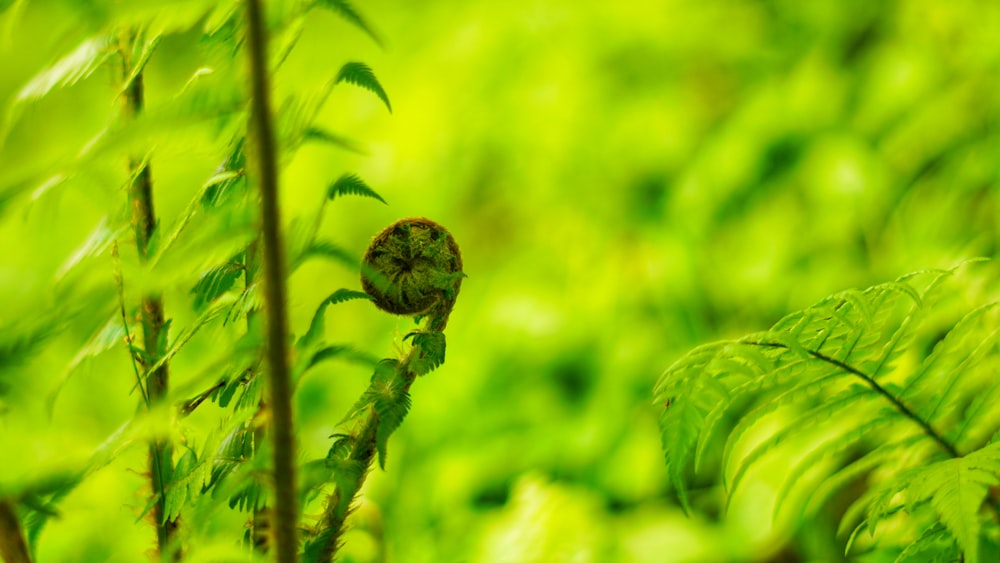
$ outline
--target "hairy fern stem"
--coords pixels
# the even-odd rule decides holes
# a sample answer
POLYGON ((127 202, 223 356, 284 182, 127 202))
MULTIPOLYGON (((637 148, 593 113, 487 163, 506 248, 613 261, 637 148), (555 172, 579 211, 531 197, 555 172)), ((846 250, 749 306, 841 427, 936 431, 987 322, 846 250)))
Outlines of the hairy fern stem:
MULTIPOLYGON (((268 541, 269 515, 266 505, 253 506, 250 524, 250 542, 254 549, 261 553, 267 553, 269 549, 268 541)), ((259 270, 260 238, 255 238, 248 245, 245 251, 244 262, 244 286, 247 291, 259 280, 259 270)), ((263 395, 258 402, 256 415, 249 421, 253 426, 253 455, 258 455, 261 446, 267 438, 266 431, 266 423, 267 403, 263 395)), ((259 320, 259 311, 255 309, 248 311, 246 315, 246 326, 248 333, 252 333, 256 330, 259 320)))
MULTIPOLYGON (((805 352, 814 358, 834 366, 860 379, 873 390, 887 400, 898 411, 904 416, 919 426, 925 434, 937 443, 940 448, 953 458, 961 457, 960 453, 954 445, 904 403, 882 386, 872 377, 858 369, 846 363, 814 350, 805 349, 805 352)), ((754 346, 773 348, 790 349, 787 345, 775 342, 745 341, 743 343, 754 346)))
MULTIPOLYGON (((369 473, 377 451, 377 438, 379 423, 379 417, 375 408, 371 408, 368 415, 355 435, 353 445, 347 460, 362 468, 355 478, 345 483, 338 482, 336 490, 329 496, 316 533, 316 540, 319 544, 317 562, 327 563, 333 560, 341 545, 341 538, 345 530, 346 520, 353 510, 355 501, 369 473)), ((396 367, 396 373, 403 381, 401 392, 407 394, 417 375, 410 367, 424 352, 417 346, 413 346, 407 355, 396 367)))
POLYGON ((0 501, 0 558, 9 563, 31 563, 30 555, 20 523, 13 505, 10 501, 0 501))
MULTIPOLYGON (((146 390, 147 406, 154 406, 166 397, 169 380, 168 362, 163 360, 165 350, 161 347, 166 341, 163 299, 161 294, 151 294, 142 297, 140 308, 145 366, 158 366, 146 375, 146 390)), ((133 156, 128 161, 129 178, 128 197, 137 250, 141 263, 147 263, 149 256, 149 249, 157 221, 154 208, 151 171, 147 158, 137 158, 133 156)), ((161 557, 171 554, 171 559, 180 560, 180 552, 172 545, 178 522, 167 520, 165 511, 166 493, 172 471, 172 445, 166 439, 155 439, 149 445, 149 468, 152 487, 156 498, 152 510, 156 528, 158 549, 161 557)), ((119 36, 119 53, 122 65, 123 95, 123 114, 126 119, 135 119, 144 109, 144 84, 142 71, 133 67, 132 54, 137 35, 129 31, 119 36)))
POLYGON ((265 27, 261 0, 249 0, 246 4, 247 30, 247 46, 251 86, 251 122, 261 196, 261 213, 265 309, 267 322, 267 348, 273 451, 273 475, 275 491, 274 531, 276 559, 280 563, 292 563, 298 560, 295 470, 295 445, 293 426, 291 382, 288 360, 288 334, 284 269, 285 261, 278 198, 277 157, 271 113, 265 27))

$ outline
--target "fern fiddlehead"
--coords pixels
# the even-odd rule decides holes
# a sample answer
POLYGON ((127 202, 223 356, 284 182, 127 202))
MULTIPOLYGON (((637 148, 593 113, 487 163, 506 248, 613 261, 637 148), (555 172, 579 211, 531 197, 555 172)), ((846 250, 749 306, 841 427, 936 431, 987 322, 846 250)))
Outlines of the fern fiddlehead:
POLYGON ((442 226, 426 218, 411 218, 397 221, 376 235, 366 252, 361 269, 362 286, 378 308, 396 315, 411 315, 424 320, 423 328, 406 335, 413 345, 403 359, 385 359, 377 364, 369 386, 341 424, 353 425, 354 431, 337 436, 325 462, 335 473, 336 488, 328 499, 321 519, 305 547, 304 561, 330 562, 338 550, 346 519, 376 455, 380 466, 384 468, 388 438, 401 423, 410 408, 409 390, 416 377, 430 372, 444 362, 445 340, 443 332, 456 300, 464 274, 459 248, 451 234, 442 226))
POLYGON ((460 288, 463 275, 461 255, 455 239, 440 225, 426 218, 410 218, 397 221, 376 235, 365 254, 361 280, 363 288, 373 299, 377 307, 389 313, 400 315, 427 315, 432 318, 432 330, 443 330, 460 288))

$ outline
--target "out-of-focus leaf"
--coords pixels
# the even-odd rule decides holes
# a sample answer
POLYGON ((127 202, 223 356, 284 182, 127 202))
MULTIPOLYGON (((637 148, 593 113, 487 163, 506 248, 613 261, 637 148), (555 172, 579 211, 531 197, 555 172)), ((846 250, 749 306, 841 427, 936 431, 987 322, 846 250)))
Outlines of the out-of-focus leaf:
POLYGON ((367 154, 362 146, 352 139, 329 131, 317 126, 307 127, 304 133, 304 141, 315 141, 329 144, 359 154, 367 154))
POLYGON ((156 34, 149 38, 142 40, 135 46, 139 48, 138 56, 131 64, 132 69, 121 87, 121 91, 119 95, 123 95, 131 86, 135 80, 143 71, 152 55, 158 46, 162 38, 161 34, 156 34))
POLYGON ((297 348, 303 350, 322 341, 325 330, 325 313, 328 306, 348 301, 358 299, 371 299, 369 295, 363 292, 342 288, 337 290, 326 298, 320 303, 315 311, 308 330, 296 343, 297 348))
POLYGON ((101 66, 114 51, 114 45, 109 36, 100 35, 85 40, 71 52, 34 76, 15 95, 13 103, 7 107, 4 126, 0 133, 0 142, 6 137, 7 132, 22 112, 25 104, 43 98, 55 90, 71 86, 89 77, 101 66))
POLYGON ((319 5, 336 13, 344 19, 364 32, 379 46, 384 46, 382 39, 374 29, 347 0, 318 0, 319 5))
POLYGON ((112 229, 108 224, 108 217, 103 217, 91 233, 74 253, 64 263, 57 272, 57 279, 65 276, 87 258, 106 253, 109 249, 113 241, 127 231, 127 226, 122 226, 112 229))
POLYGON ((369 90, 381 99, 391 114, 392 111, 390 101, 385 91, 374 74, 371 68, 365 64, 360 62, 348 62, 342 66, 335 80, 335 83, 346 82, 360 87, 369 90))
POLYGON ((230 261, 206 272, 192 289, 190 293, 194 295, 193 309, 197 312, 202 312, 209 303, 232 288, 244 269, 240 262, 230 261))

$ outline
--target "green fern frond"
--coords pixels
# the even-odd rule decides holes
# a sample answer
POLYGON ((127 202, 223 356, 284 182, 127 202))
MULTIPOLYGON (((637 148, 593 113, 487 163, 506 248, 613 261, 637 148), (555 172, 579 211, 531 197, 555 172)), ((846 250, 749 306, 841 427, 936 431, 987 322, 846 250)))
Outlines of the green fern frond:
POLYGON ((943 526, 938 525, 927 528, 916 541, 908 546, 897 557, 894 563, 941 563, 953 561, 961 558, 955 541, 943 526))
POLYGON ((365 183, 360 177, 355 174, 342 174, 327 190, 327 197, 331 200, 339 196, 348 195, 356 195, 376 199, 384 204, 388 204, 382 197, 365 183))
POLYGON ((0 145, 23 110, 25 105, 43 98, 56 90, 72 86, 88 78, 105 63, 115 50, 115 44, 108 35, 99 35, 84 40, 74 50, 34 76, 15 94, 13 101, 6 110, 4 126, 0 131, 0 145))
POLYGON ((4 381, 5 372, 23 364, 36 353, 44 342, 57 331, 58 327, 54 319, 49 319, 39 325, 23 326, 15 324, 0 327, 0 396, 4 393, 8 382, 4 381))
POLYGON ((371 367, 375 366, 379 360, 376 356, 360 351, 349 345, 329 345, 321 348, 311 355, 305 368, 307 370, 322 362, 338 358, 354 363, 371 367))
POLYGON ((133 58, 131 65, 131 71, 122 84, 119 89, 119 95, 123 95, 132 85, 136 79, 143 71, 159 44, 162 38, 162 34, 155 34, 151 37, 136 41, 135 47, 138 51, 133 58))
POLYGON ((415 375, 424 375, 432 371, 445 362, 446 340, 444 333, 437 331, 418 331, 408 334, 404 340, 412 336, 414 348, 419 348, 419 352, 411 363, 410 368, 415 375))
POLYGON ((217 298, 233 288, 238 278, 242 275, 244 268, 242 264, 236 261, 231 261, 211 269, 203 274, 189 293, 194 296, 193 308, 195 312, 202 313, 208 305, 217 298))
POLYGON ((376 95, 385 105, 390 113, 392 112, 391 104, 385 91, 374 74, 371 68, 365 64, 360 62, 348 62, 342 66, 333 83, 347 82, 368 90, 376 95))
POLYGON ((374 29, 357 11, 347 0, 319 0, 317 4, 338 14, 344 19, 368 35, 379 47, 384 47, 383 41, 379 35, 374 29))
MULTIPOLYGON (((146 368, 145 375, 152 373, 163 365, 169 363, 172 359, 194 336, 200 330, 209 323, 221 315, 238 298, 231 294, 224 294, 216 299, 192 324, 181 329, 175 339, 166 347, 164 355, 154 364, 146 368)), ((164 329, 161 334, 165 337, 168 331, 164 329)))
MULTIPOLYGON (((729 463, 724 462, 724 466, 733 465, 734 472, 728 483, 727 488, 730 494, 737 489, 746 472, 766 455, 779 446, 795 437, 804 433, 807 435, 812 430, 827 423, 836 418, 838 423, 846 418, 871 411, 877 400, 871 396, 868 390, 860 386, 852 386, 808 408, 783 425, 767 438, 753 446, 739 458, 729 463)), ((789 398, 783 397, 770 403, 780 403, 789 398)), ((812 444, 813 448, 823 450, 822 444, 812 444)), ((837 436, 837 441, 842 441, 842 436, 837 436)))
POLYGON ((923 467, 912 476, 907 489, 907 505, 912 506, 928 500, 944 525, 956 539, 968 563, 979 563, 982 521, 979 513, 989 493, 989 488, 1000 484, 1000 444, 993 444, 960 458, 946 460, 923 467))
POLYGON ((369 295, 363 292, 341 288, 332 293, 319 304, 313 316, 308 331, 297 341, 296 346, 301 350, 307 348, 322 341, 325 331, 325 314, 327 309, 330 305, 334 305, 352 300, 361 299, 371 299, 369 295))
POLYGON ((314 141, 329 144, 348 151, 363 155, 367 154, 364 148, 357 142, 347 137, 329 131, 317 126, 310 126, 305 129, 303 136, 303 141, 314 141))
POLYGON ((972 311, 959 320, 937 344, 932 352, 922 363, 915 376, 911 378, 900 394, 905 398, 924 392, 931 392, 938 398, 927 416, 931 420, 936 419, 942 407, 955 399, 954 395, 966 387, 978 384, 981 380, 970 376, 970 366, 983 364, 987 355, 994 352, 1000 330, 998 326, 1000 303, 990 303, 972 311))
MULTIPOLYGON (((885 443, 867 452, 856 459, 844 465, 822 480, 817 486, 813 487, 805 499, 801 508, 803 512, 816 511, 836 492, 851 482, 862 477, 874 469, 895 458, 914 444, 925 439, 922 434, 909 428, 910 435, 905 434, 907 430, 896 431, 896 427, 901 426, 900 419, 895 417, 896 426, 887 430, 886 435, 899 436, 896 440, 885 443)), ((802 464, 814 463, 817 457, 829 455, 859 447, 859 441, 870 434, 867 425, 881 425, 883 421, 880 417, 854 430, 846 436, 844 440, 836 450, 816 449, 802 460, 802 464)), ((777 496, 779 500, 787 497, 787 487, 793 484, 794 479, 790 477, 777 496)), ((776 514, 780 507, 780 503, 775 509, 776 514)))
POLYGON ((300 259, 303 261, 313 257, 322 257, 331 259, 353 270, 359 269, 361 261, 355 254, 332 242, 323 240, 316 240, 309 244, 307 248, 304 250, 300 259))
POLYGON ((370 387, 367 392, 378 421, 376 432, 376 444, 379 466, 384 470, 387 453, 387 443, 390 436, 399 426, 411 407, 411 400, 407 390, 408 386, 403 375, 399 369, 384 369, 375 371, 370 387))
POLYGON ((251 373, 248 378, 246 384, 242 386, 242 391, 235 404, 235 409, 239 411, 245 409, 257 409, 264 394, 264 383, 265 379, 257 374, 251 373))
MULTIPOLYGON (((991 445, 962 457, 959 445, 976 443, 968 436, 970 427, 981 428, 985 421, 1000 422, 1000 415, 993 416, 989 398, 1000 397, 1000 385, 994 376, 1000 363, 1000 309, 995 302, 975 309, 952 322, 929 355, 921 345, 938 327, 950 305, 938 305, 950 292, 943 289, 945 283, 954 281, 956 270, 926 270, 866 289, 841 292, 778 321, 769 331, 737 340, 700 346, 674 363, 659 379, 655 391, 668 475, 685 510, 691 510, 684 479, 689 464, 700 471, 717 434, 726 431, 721 453, 721 476, 729 496, 771 452, 787 447, 795 451, 789 473, 802 476, 830 460, 835 468, 809 478, 811 485, 793 477, 784 479, 774 501, 775 517, 796 490, 800 514, 819 509, 836 490, 878 469, 882 478, 853 503, 841 521, 842 530, 863 518, 869 533, 889 518, 917 518, 928 525, 938 522, 954 538, 967 561, 982 561, 983 546, 992 546, 997 538, 981 540, 989 520, 980 513, 1000 481, 1000 463, 991 445), (838 461, 853 453, 859 457, 848 463, 838 461), (900 505, 900 493, 908 500, 900 505)), ((1000 517, 1000 498, 990 500, 1000 517)), ((982 429, 976 434, 980 444, 984 438, 982 429)))
POLYGON ((390 359, 382 359, 375 367, 371 377, 369 386, 352 407, 338 423, 338 426, 344 426, 354 421, 358 420, 367 413, 372 406, 377 394, 376 388, 389 386, 391 382, 395 379, 399 366, 398 360, 390 359))
POLYGON ((36 549, 38 538, 46 523, 54 517, 59 515, 57 508, 58 503, 73 491, 83 478, 83 474, 77 473, 53 475, 37 481, 31 490, 22 492, 21 504, 24 508, 23 524, 26 537, 32 549, 36 549))

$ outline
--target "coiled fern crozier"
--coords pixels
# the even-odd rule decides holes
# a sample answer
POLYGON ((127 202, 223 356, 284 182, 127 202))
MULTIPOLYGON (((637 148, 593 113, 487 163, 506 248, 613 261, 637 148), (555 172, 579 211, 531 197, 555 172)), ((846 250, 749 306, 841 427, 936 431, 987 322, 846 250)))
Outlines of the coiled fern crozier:
MULTIPOLYGON (((336 435, 325 460, 317 460, 324 473, 331 474, 336 487, 328 496, 322 516, 308 535, 303 559, 308 562, 330 562, 339 548, 347 517, 376 455, 380 466, 384 469, 389 436, 398 428, 411 406, 409 390, 417 376, 425 375, 442 364, 445 358, 445 336, 443 332, 465 276, 458 246, 451 234, 440 225, 423 217, 398 220, 375 236, 366 253, 361 268, 361 281, 366 294, 344 290, 335 293, 326 301, 332 303, 356 297, 369 297, 378 308, 393 314, 411 316, 424 320, 424 327, 405 336, 413 345, 401 359, 384 359, 377 363, 368 388, 340 423, 347 431, 336 435)), ((310 340, 323 333, 322 318, 325 308, 321 306, 300 347, 310 349, 310 340)), ((324 349, 319 348, 314 357, 322 356, 324 349)))
POLYGON ((970 304, 984 284, 969 272, 979 268, 964 264, 956 269, 922 271, 867 289, 842 292, 780 320, 768 331, 698 347, 680 358, 661 376, 655 389, 663 447, 670 479, 685 510, 693 504, 685 482, 691 464, 696 472, 709 462, 718 462, 727 499, 770 453, 781 454, 789 467, 775 496, 773 516, 794 508, 794 518, 816 512, 848 484, 864 484, 841 518, 840 533, 848 553, 863 541, 869 551, 895 561, 1000 561, 1000 404, 999 348, 1000 303, 970 304))

